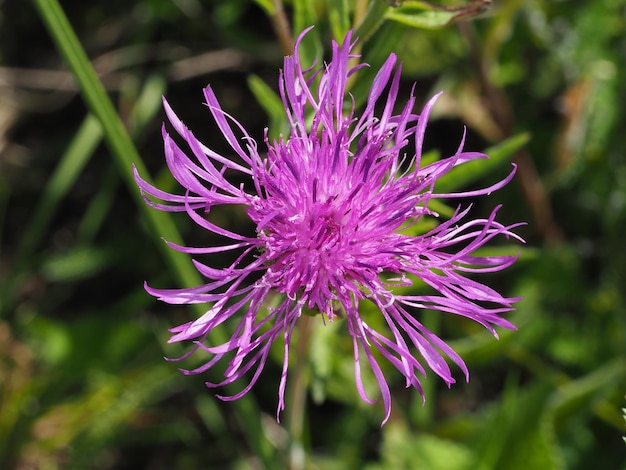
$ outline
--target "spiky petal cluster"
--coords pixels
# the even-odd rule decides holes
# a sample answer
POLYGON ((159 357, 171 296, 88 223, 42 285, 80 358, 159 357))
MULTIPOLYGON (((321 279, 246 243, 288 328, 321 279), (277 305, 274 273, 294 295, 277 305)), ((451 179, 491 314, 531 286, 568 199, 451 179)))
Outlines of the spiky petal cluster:
POLYGON ((471 318, 495 334, 494 326, 515 328, 499 314, 511 310, 516 298, 507 298, 465 275, 469 273, 496 272, 513 264, 514 256, 490 257, 473 256, 473 252, 498 235, 517 238, 511 228, 495 221, 496 209, 487 219, 466 219, 468 209, 458 211, 427 233, 411 235, 411 227, 426 216, 437 217, 428 207, 431 200, 486 195, 510 182, 514 172, 492 187, 464 193, 434 194, 435 181, 456 166, 487 155, 463 151, 463 141, 455 155, 420 167, 423 140, 429 114, 437 96, 429 100, 419 115, 414 113, 415 98, 411 95, 398 115, 394 113, 400 80, 399 66, 392 53, 375 76, 363 112, 357 115, 345 87, 349 76, 362 66, 350 66, 352 40, 350 32, 341 46, 333 42, 331 61, 318 69, 304 70, 298 59, 298 46, 305 31, 297 41, 294 57, 286 57, 278 84, 291 128, 288 136, 272 143, 266 136, 267 153, 262 155, 242 125, 222 110, 210 86, 204 90, 205 101, 216 123, 235 155, 226 158, 203 145, 164 102, 169 122, 188 147, 189 157, 163 129, 166 160, 173 177, 186 189, 184 195, 173 195, 153 187, 136 174, 136 180, 143 193, 166 203, 147 202, 160 210, 186 212, 198 226, 227 240, 223 245, 197 249, 169 244, 185 254, 210 254, 236 251, 235 261, 226 268, 212 268, 195 260, 195 266, 209 282, 196 288, 171 290, 147 288, 148 292, 171 304, 207 303, 211 306, 202 317, 171 329, 171 342, 191 340, 195 344, 185 358, 200 349, 212 354, 210 361, 187 374, 204 373, 224 357, 231 358, 223 381, 210 387, 233 383, 252 370, 252 379, 242 391, 225 399, 237 399, 249 391, 260 375, 273 342, 281 336, 284 343, 284 362, 279 388, 278 414, 283 408, 291 334, 304 310, 320 312, 320 322, 344 318, 353 343, 356 384, 361 398, 371 404, 360 375, 363 356, 378 381, 388 420, 391 406, 390 388, 373 353, 374 347, 406 377, 406 384, 422 392, 417 374, 425 374, 423 362, 449 385, 455 381, 443 355, 448 356, 469 377, 465 363, 446 343, 419 323, 415 311, 430 309, 471 318), (240 235, 211 221, 210 211, 218 205, 243 205, 256 228, 256 237, 240 235), (385 332, 375 330, 363 320, 359 307, 366 301, 376 306, 388 328, 385 332), (229 320, 235 320, 233 336, 223 344, 213 344, 208 338, 210 331, 229 320), (427 296, 406 294, 415 279, 433 288, 427 296), (247 183, 237 185, 229 182, 243 178, 247 183))

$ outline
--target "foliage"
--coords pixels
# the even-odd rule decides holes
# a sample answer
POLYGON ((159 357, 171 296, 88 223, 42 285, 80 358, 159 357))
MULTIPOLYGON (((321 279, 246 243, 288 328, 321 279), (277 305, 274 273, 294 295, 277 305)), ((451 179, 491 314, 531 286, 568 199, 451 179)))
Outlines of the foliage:
MULTIPOLYGON (((295 468, 542 469, 620 468, 626 464, 623 413, 626 388, 626 147, 625 140, 626 0, 570 1, 563 2, 502 0, 477 17, 487 2, 348 1, 152 0, 93 2, 38 0, 32 3, 4 2, 0 11, 0 334, 0 468, 295 468), (300 410, 295 392, 284 424, 274 420, 281 351, 271 355, 264 380, 243 400, 227 403, 217 400, 198 377, 185 377, 161 357, 179 355, 178 346, 167 345, 167 327, 193 318, 201 309, 158 305, 142 290, 144 278, 156 286, 195 285, 196 275, 187 258, 171 259, 158 233, 173 241, 208 242, 181 219, 145 209, 132 180, 130 164, 144 165, 161 187, 175 186, 163 168, 160 96, 165 95, 203 140, 221 142, 201 103, 201 89, 209 80, 227 111, 239 118, 259 142, 267 125, 273 138, 286 128, 277 94, 277 71, 290 38, 280 40, 282 10, 294 36, 308 23, 317 25, 303 52, 309 62, 328 56, 329 41, 353 27, 361 39, 358 47, 374 72, 392 50, 405 62, 401 96, 417 81, 416 96, 423 98, 444 89, 426 137, 431 159, 455 150, 467 123, 466 148, 487 149, 493 160, 440 182, 442 191, 494 182, 514 159, 520 167, 516 182, 498 193, 505 219, 529 221, 522 234, 527 240, 515 269, 490 281, 504 293, 525 298, 511 317, 519 331, 501 332, 499 341, 470 323, 423 312, 422 322, 445 337, 469 365, 471 380, 448 389, 429 376, 425 379, 426 405, 386 368, 395 402, 389 423, 381 429, 382 406, 361 403, 355 390, 351 348, 344 325, 312 325, 308 352, 290 361, 306 400, 300 410)), ((350 86, 357 106, 363 102, 373 72, 365 68, 350 86)), ((472 208, 478 215, 491 211, 483 202, 472 208)), ((241 220, 235 211, 214 216, 241 220)))

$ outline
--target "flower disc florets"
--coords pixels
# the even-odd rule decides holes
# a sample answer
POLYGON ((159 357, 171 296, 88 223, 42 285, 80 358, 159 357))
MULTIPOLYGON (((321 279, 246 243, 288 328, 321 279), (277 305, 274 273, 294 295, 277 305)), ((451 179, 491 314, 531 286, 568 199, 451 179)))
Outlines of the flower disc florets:
POLYGON ((360 357, 363 353, 379 384, 388 420, 391 404, 389 388, 371 349, 375 348, 405 376, 407 385, 421 390, 417 374, 424 374, 423 361, 449 385, 455 381, 443 355, 447 356, 468 375, 464 362, 449 346, 420 323, 415 313, 424 308, 469 317, 496 334, 493 325, 514 328, 500 314, 511 310, 516 298, 506 298, 463 274, 500 271, 515 262, 515 256, 479 257, 472 253, 498 235, 520 239, 510 229, 495 221, 496 208, 488 218, 465 220, 469 209, 460 210, 426 234, 412 235, 411 228, 425 216, 438 216, 429 209, 430 200, 485 195, 506 185, 515 173, 490 187, 464 193, 434 194, 435 181, 461 163, 488 156, 480 153, 463 151, 463 140, 455 155, 421 167, 422 146, 429 113, 438 95, 430 100, 419 115, 414 113, 415 98, 411 94, 399 114, 394 114, 401 72, 392 53, 374 78, 364 109, 357 116, 345 88, 348 77, 364 65, 350 67, 351 32, 341 46, 333 42, 332 59, 317 70, 303 70, 298 58, 298 46, 306 30, 296 43, 294 57, 286 57, 278 84, 291 127, 289 135, 271 143, 266 136, 267 154, 263 157, 243 127, 222 110, 210 86, 204 90, 207 104, 218 127, 242 164, 216 153, 198 141, 164 102, 170 123, 191 149, 190 159, 164 130, 165 155, 170 171, 187 192, 178 196, 158 190, 135 174, 141 191, 168 204, 148 203, 161 210, 186 212, 199 226, 231 241, 218 247, 192 248, 169 244, 183 253, 204 254, 239 251, 233 264, 220 270, 195 261, 196 267, 210 282, 192 289, 146 289, 168 303, 210 303, 210 309, 199 319, 173 328, 171 341, 195 340, 187 357, 199 348, 214 355, 206 364, 188 373, 203 373, 227 355, 231 358, 223 381, 209 387, 232 383, 254 368, 252 380, 239 394, 222 399, 235 399, 246 393, 259 378, 272 344, 282 334, 285 352, 279 391, 278 412, 282 411, 291 334, 304 309, 320 312, 324 321, 343 316, 353 343, 357 389, 364 400, 371 403, 361 380, 360 357), (249 218, 255 224, 257 237, 247 237, 211 223, 210 210, 216 205, 245 204, 249 218), (376 306, 388 327, 387 335, 373 329, 360 317, 359 306, 364 300, 376 306), (230 319, 238 319, 230 340, 223 344, 211 344, 210 331, 230 319), (433 293, 422 295, 399 294, 394 288, 411 286, 416 278, 432 288, 433 293), (242 173, 251 183, 235 187, 225 176, 225 171, 242 173), (277 306, 269 307, 266 302, 271 292, 283 295, 277 306), (243 137, 236 138, 232 125, 243 137))

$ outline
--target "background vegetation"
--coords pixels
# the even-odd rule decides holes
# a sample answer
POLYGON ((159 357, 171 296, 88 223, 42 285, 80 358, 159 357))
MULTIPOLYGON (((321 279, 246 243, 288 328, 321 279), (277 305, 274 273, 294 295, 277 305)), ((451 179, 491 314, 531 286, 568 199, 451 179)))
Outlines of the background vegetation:
MULTIPOLYGON (((474 16, 486 2, 443 2, 451 11, 408 0, 400 8, 375 0, 292 0, 284 3, 284 18, 274 0, 154 0, 62 1, 71 29, 52 0, 4 0, 0 8, 0 469, 217 469, 221 468, 418 469, 617 469, 626 467, 624 440, 626 309, 626 0, 499 0, 483 15, 474 16), (163 94, 198 136, 218 151, 228 151, 202 102, 201 88, 210 82, 225 109, 240 120, 259 142, 267 125, 276 136, 285 122, 275 102, 278 71, 289 40, 279 19, 286 18, 294 35, 311 23, 317 25, 304 51, 305 60, 328 55, 331 38, 357 27, 364 58, 374 69, 393 51, 402 59, 405 97, 415 81, 421 102, 437 90, 444 90, 428 132, 428 147, 444 154, 456 149, 465 122, 469 133, 467 149, 492 148, 495 162, 450 184, 475 186, 495 181, 514 159, 521 169, 513 184, 475 207, 479 214, 502 202, 504 222, 525 221, 526 247, 500 247, 521 252, 516 267, 488 281, 506 294, 525 297, 511 318, 520 330, 502 333, 499 341, 472 323, 424 312, 424 320, 446 338, 469 364, 472 381, 447 388, 430 376, 425 379, 427 405, 390 369, 385 369, 394 393, 392 418, 381 430, 382 406, 362 403, 354 387, 350 341, 339 329, 315 326, 309 351, 293 365, 307 392, 303 408, 292 401, 282 425, 275 420, 281 349, 269 361, 263 378, 244 400, 223 404, 202 384, 216 375, 185 377, 161 358, 181 353, 181 347, 167 344, 167 328, 195 317, 197 310, 160 304, 143 291, 144 279, 158 287, 193 285, 197 277, 186 258, 172 258, 160 238, 202 242, 204 236, 183 217, 161 217, 143 206, 130 176, 130 163, 143 164, 162 188, 177 189, 164 167, 161 132, 163 94), (96 81, 82 49, 100 78, 96 81)), ((366 70, 352 86, 357 102, 365 96, 369 78, 366 70)), ((217 216, 238 220, 236 213, 217 216)))

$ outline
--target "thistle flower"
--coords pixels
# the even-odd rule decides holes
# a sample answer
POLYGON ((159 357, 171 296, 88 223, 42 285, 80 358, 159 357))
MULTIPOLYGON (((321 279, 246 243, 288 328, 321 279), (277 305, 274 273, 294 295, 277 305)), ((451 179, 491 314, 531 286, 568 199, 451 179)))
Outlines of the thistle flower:
POLYGON ((210 307, 202 317, 171 329, 171 342, 193 341, 193 347, 181 360, 201 349, 211 355, 207 363, 185 374, 198 374, 207 371, 224 358, 230 358, 223 382, 206 384, 213 388, 233 383, 253 371, 249 384, 233 396, 217 396, 230 401, 245 395, 259 378, 273 342, 282 336, 284 359, 278 394, 277 418, 283 409, 291 335, 303 313, 316 312, 320 322, 345 321, 353 344, 356 387, 362 399, 371 404, 361 377, 361 363, 366 362, 377 380, 386 412, 383 424, 390 417, 391 393, 373 349, 404 374, 407 387, 414 386, 423 397, 418 374, 425 374, 424 363, 449 385, 455 382, 444 355, 470 377, 463 361, 445 342, 422 325, 416 315, 422 309, 436 310, 473 319, 497 336, 494 326, 512 329, 513 325, 502 317, 518 299, 506 297, 465 275, 500 271, 513 264, 516 256, 477 256, 473 253, 499 234, 522 240, 510 230, 518 225, 504 226, 495 220, 497 208, 486 219, 467 219, 469 208, 457 208, 453 215, 426 233, 411 235, 411 228, 424 217, 439 217, 428 205, 431 200, 487 195, 509 183, 514 173, 490 187, 469 192, 441 194, 434 192, 435 182, 454 167, 474 159, 489 158, 483 153, 463 151, 463 140, 453 156, 420 167, 426 125, 437 95, 428 101, 419 115, 414 113, 415 97, 411 94, 399 114, 394 114, 402 69, 392 53, 374 78, 363 112, 356 114, 351 96, 346 91, 348 77, 366 64, 350 66, 352 37, 349 32, 341 46, 333 41, 331 61, 316 69, 303 69, 297 50, 306 30, 296 41, 294 57, 286 56, 278 85, 290 125, 290 134, 272 142, 265 133, 266 152, 261 153, 246 130, 221 108, 211 86, 204 89, 206 103, 218 127, 238 160, 220 155, 197 140, 164 100, 166 116, 191 153, 187 155, 163 128, 166 162, 173 176, 185 189, 184 195, 169 194, 150 185, 135 172, 136 181, 150 206, 170 212, 185 212, 201 228, 228 241, 218 246, 194 248, 168 243, 175 250, 193 255, 235 252, 235 262, 224 268, 215 268, 194 260, 195 267, 209 282, 198 287, 182 289, 145 288, 151 294, 170 304, 208 303, 210 307), (218 205, 243 205, 257 232, 255 237, 238 234, 211 221, 211 210, 218 205), (377 331, 365 322, 358 308, 365 302, 373 304, 386 323, 387 331, 377 331), (210 331, 230 320, 234 321, 232 337, 223 344, 212 344, 210 331), (429 294, 406 294, 417 280, 431 287, 429 294))

